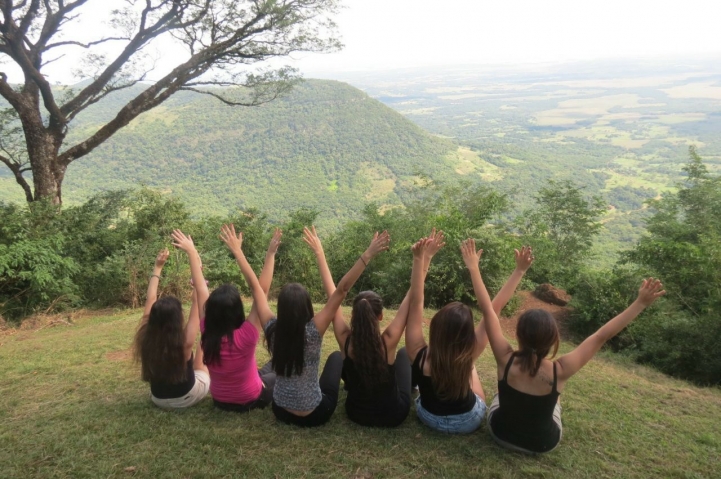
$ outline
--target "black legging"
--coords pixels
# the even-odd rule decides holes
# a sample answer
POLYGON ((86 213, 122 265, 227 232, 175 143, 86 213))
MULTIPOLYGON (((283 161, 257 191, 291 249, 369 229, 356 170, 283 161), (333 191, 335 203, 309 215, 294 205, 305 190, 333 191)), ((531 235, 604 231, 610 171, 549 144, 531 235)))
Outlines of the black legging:
POLYGON ((395 372, 395 378, 398 391, 396 402, 394 407, 388 407, 381 411, 376 411, 372 414, 365 411, 357 411, 349 410, 348 404, 346 404, 346 412, 351 420, 361 425, 371 427, 397 427, 405 420, 409 413, 411 402, 411 365, 405 347, 397 352, 394 366, 395 372))
POLYGON ((214 400, 214 405, 223 410, 235 412, 247 412, 253 409, 262 409, 272 403, 273 393, 276 378, 276 374, 273 370, 272 364, 270 361, 257 371, 264 386, 258 399, 248 404, 243 404, 225 403, 214 400))
POLYGON ((308 416, 297 416, 278 406, 273 402, 272 409, 277 419, 287 424, 293 424, 302 427, 316 427, 325 424, 332 416, 336 408, 338 399, 342 369, 343 361, 340 351, 336 351, 328 357, 319 381, 319 385, 322 395, 321 403, 308 416))

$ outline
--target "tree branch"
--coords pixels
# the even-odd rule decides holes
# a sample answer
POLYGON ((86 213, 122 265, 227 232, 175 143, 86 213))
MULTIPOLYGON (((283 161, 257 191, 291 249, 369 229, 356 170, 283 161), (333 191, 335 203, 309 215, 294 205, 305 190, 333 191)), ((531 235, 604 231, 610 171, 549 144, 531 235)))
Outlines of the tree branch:
MULTIPOLYGON (((148 14, 157 8, 152 6, 151 1, 147 0, 146 5, 142 12, 139 30, 113 62, 109 64, 101 74, 75 97, 62 106, 61 110, 66 116, 94 97, 99 94, 105 86, 111 79, 133 55, 152 39, 163 33, 175 28, 183 28, 184 23, 179 21, 183 12, 188 5, 178 0, 173 0, 172 7, 151 26, 146 26, 148 14)), ((204 14, 206 10, 202 10, 189 21, 197 22, 204 14)), ((211 0, 205 0, 204 9, 208 8, 211 0)))
POLYGON ((25 106, 22 101, 22 97, 21 94, 14 90, 11 85, 7 81, 7 76, 4 72, 0 72, 0 95, 7 100, 16 111, 20 111, 25 108, 25 106))
POLYGON ((13 173, 15 177, 16 181, 22 188, 24 190, 27 202, 32 202, 33 198, 32 191, 30 186, 22 174, 24 171, 28 171, 27 167, 22 169, 20 165, 3 156, 0 156, 0 162, 4 163, 13 173))
POLYGON ((78 46, 87 49, 94 46, 107 42, 112 41, 117 41, 130 40, 130 38, 124 37, 107 37, 102 39, 85 43, 70 40, 66 41, 62 41, 50 44, 45 47, 46 52, 54 48, 66 46, 78 46))
POLYGON ((202 90, 191 87, 182 87, 178 90, 188 91, 211 96, 230 106, 244 106, 248 107, 259 106, 263 104, 271 101, 279 97, 282 93, 279 92, 271 97, 261 99, 256 101, 246 102, 242 102, 230 100, 220 95, 207 90, 202 90))

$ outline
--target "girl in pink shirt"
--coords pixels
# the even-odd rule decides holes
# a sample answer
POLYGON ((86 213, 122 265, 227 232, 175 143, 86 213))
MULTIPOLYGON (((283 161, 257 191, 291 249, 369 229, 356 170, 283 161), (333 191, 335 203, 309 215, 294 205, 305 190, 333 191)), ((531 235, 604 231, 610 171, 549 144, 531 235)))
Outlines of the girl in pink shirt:
POLYGON ((238 289, 234 285, 228 284, 222 285, 211 293, 205 304, 205 317, 201 322, 201 344, 211 380, 210 390, 215 406, 225 410, 244 412, 256 408, 263 408, 272 402, 275 375, 269 363, 258 371, 255 352, 261 330, 273 317, 267 302, 267 295, 271 285, 274 266, 274 260, 282 234, 280 230, 276 230, 270 243, 261 275, 258 279, 243 254, 236 258, 242 273, 251 289, 254 301, 247 319, 238 289))

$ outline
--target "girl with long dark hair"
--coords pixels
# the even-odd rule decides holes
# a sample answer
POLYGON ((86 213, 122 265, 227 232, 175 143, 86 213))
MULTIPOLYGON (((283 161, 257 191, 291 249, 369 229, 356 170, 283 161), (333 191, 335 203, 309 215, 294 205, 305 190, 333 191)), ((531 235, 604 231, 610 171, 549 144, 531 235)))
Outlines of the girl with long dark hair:
POLYGON ((546 311, 536 309, 527 311, 519 318, 516 333, 519 349, 515 351, 504 336, 481 275, 478 264, 482 250, 476 251, 475 240, 469 239, 463 243, 462 249, 465 262, 470 272, 479 306, 483 312, 485 327, 497 365, 498 393, 494 398, 488 414, 489 431, 496 442, 503 447, 519 452, 531 454, 549 452, 559 445, 562 435, 561 410, 559 399, 566 382, 588 362, 608 340, 615 336, 658 298, 665 294, 660 281, 650 278, 643 281, 635 302, 569 353, 551 362, 557 352, 560 339, 555 319, 546 311))
MULTIPOLYGON (((358 424, 374 427, 395 427, 401 424, 408 415, 411 399, 411 367, 405 347, 395 352, 406 325, 409 303, 409 294, 404 298, 395 317, 382 332, 379 324, 383 319, 383 302, 381 297, 373 291, 363 291, 356 296, 353 302, 350 327, 346 324, 340 308, 333 318, 333 329, 343 357, 342 375, 347 393, 345 406, 348 417, 358 424)), ((335 287, 325 257, 322 245, 314 227, 304 229, 304 239, 316 255, 324 287, 329 297, 333 294, 335 287)), ((424 272, 434 254, 444 245, 442 232, 435 233, 435 228, 429 238, 429 244, 424 257, 424 272)), ((419 248, 420 241, 413 248, 419 248)))
MULTIPOLYGON (((416 401, 416 411, 421 422, 438 431, 449 433, 469 433, 478 429, 485 415, 486 408, 484 392, 474 364, 486 346, 488 341, 482 321, 474 330, 473 314, 469 307, 459 302, 450 303, 439 310, 431 320, 428 344, 423 336, 422 321, 424 299, 423 288, 425 273, 423 254, 430 245, 426 242, 420 247, 421 251, 415 251, 411 283, 410 304, 406 329, 406 349, 412 364, 413 381, 418 384, 420 394, 416 401)), ((493 309, 498 312, 507 304, 531 263, 527 258, 516 257, 516 268, 494 299, 492 305, 493 309)))
MULTIPOLYGON (((194 282, 191 309, 188 321, 185 324, 182 305, 177 298, 169 296, 157 300, 157 291, 163 267, 169 255, 168 249, 163 249, 156 257, 153 273, 149 280, 145 308, 135 337, 134 346, 135 357, 141 364, 141 378, 150 383, 152 402, 163 409, 179 409, 186 408, 198 403, 209 393, 210 381, 207 368, 203 365, 203 351, 198 347, 194 357, 193 349, 199 329, 199 321, 198 298, 204 294, 199 291, 204 289, 207 297, 207 287, 194 282)), ((198 265, 200 260, 196 252, 189 254, 198 265)))
POLYGON ((269 363, 259 370, 257 366, 255 353, 261 330, 274 317, 266 300, 272 281, 276 253, 281 241, 281 231, 276 229, 268 247, 263 268, 258 280, 242 251, 242 233, 236 236, 233 228, 224 224, 221 231, 221 238, 231 250, 252 293, 253 304, 247 318, 239 291, 234 285, 225 284, 212 291, 205 304, 205 316, 201 323, 202 336, 201 342, 211 379, 211 392, 215 406, 226 411, 246 412, 256 408, 265 408, 272 400, 275 376, 269 363))
POLYGON ((336 408, 342 369, 342 357, 338 350, 328 357, 320 379, 318 374, 321 352, 322 337, 339 309, 342 302, 369 262, 379 253, 387 249, 389 241, 388 232, 380 234, 376 233, 370 245, 339 283, 337 288, 331 293, 325 306, 319 313, 314 314, 309 294, 300 284, 292 283, 284 286, 279 294, 277 306, 277 319, 270 322, 266 328, 266 337, 277 379, 273 400, 273 411, 279 421, 304 427, 320 426, 328 421, 336 408))

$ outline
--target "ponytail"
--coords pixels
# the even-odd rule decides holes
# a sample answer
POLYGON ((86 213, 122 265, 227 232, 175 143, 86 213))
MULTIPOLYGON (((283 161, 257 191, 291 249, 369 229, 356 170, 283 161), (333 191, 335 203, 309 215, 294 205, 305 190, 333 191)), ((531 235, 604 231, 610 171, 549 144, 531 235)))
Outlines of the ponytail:
POLYGON ((383 311, 382 300, 375 292, 366 291, 358 294, 354 300, 351 318, 350 344, 353 351, 353 360, 364 388, 373 389, 388 381, 387 349, 381 335, 378 318, 383 311))
POLYGON ((549 351, 537 351, 536 349, 531 348, 527 349, 522 349, 515 354, 519 361, 520 369, 525 372, 528 372, 531 377, 535 377, 539 370, 543 359, 547 356, 549 351))
POLYGON ((560 337, 556 321, 549 312, 539 309, 532 309, 525 312, 519 317, 516 330, 516 336, 518 341, 519 351, 515 354, 518 358, 521 371, 529 373, 531 377, 535 377, 544 359, 552 352, 551 358, 555 357, 559 347, 560 337))

